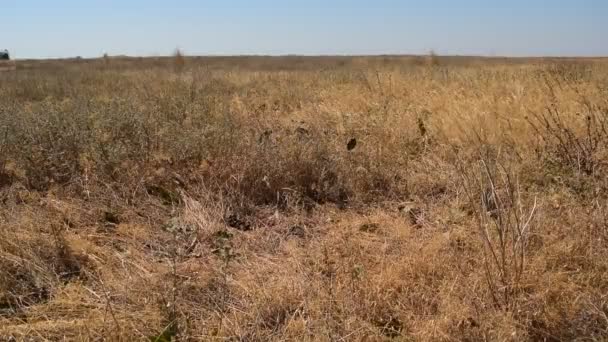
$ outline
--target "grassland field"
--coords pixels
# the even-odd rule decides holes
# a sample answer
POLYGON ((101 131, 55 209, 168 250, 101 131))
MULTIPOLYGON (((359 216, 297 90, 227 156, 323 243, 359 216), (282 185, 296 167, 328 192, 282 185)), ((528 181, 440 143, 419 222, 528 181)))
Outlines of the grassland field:
POLYGON ((608 341, 608 59, 444 57, 440 56, 314 57, 189 57, 180 55, 162 58, 107 57, 96 59, 17 61, 15 70, 0 71, 0 341, 595 341, 608 341))

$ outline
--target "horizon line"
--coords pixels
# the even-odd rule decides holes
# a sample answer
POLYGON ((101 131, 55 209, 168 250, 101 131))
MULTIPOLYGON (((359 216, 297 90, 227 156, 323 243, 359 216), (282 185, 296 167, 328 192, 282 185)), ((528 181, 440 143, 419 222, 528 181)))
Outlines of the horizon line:
MULTIPOLYGON (((240 54, 181 54, 186 58, 231 58, 238 57, 242 58, 251 57, 282 58, 287 57, 306 57, 310 58, 335 57, 346 57, 344 58, 362 57, 428 57, 432 55, 431 53, 423 54, 390 53, 368 54, 293 54, 275 54, 253 53, 244 53, 240 54)), ((540 59, 544 58, 559 59, 607 59, 608 55, 501 55, 479 54, 435 54, 436 57, 459 58, 474 58, 497 59, 540 59)), ((71 60, 76 59, 89 60, 104 59, 104 53, 103 55, 92 57, 73 56, 67 57, 37 57, 17 58, 13 59, 14 61, 51 60, 71 60)), ((106 55, 111 58, 170 58, 176 56, 173 54, 156 54, 140 55, 118 54, 106 55)))

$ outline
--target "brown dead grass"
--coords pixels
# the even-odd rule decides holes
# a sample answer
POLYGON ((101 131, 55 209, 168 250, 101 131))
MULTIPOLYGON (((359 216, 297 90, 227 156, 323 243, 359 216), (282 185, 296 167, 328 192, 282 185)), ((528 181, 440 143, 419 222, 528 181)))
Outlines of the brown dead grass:
POLYGON ((136 340, 351 341, 368 340, 475 341, 480 340, 531 341, 608 340, 608 226, 606 166, 608 146, 608 67, 605 60, 433 58, 416 57, 232 58, 187 58, 178 53, 175 58, 53 61, 22 61, 18 70, 0 74, 0 340, 136 340), (526 230, 518 220, 531 212, 537 204, 526 230), (355 137, 358 145, 350 152, 346 144, 355 137))
POLYGON ((0 72, 8 72, 16 70, 17 65, 16 64, 14 61, 8 61, 0 60, 0 72))

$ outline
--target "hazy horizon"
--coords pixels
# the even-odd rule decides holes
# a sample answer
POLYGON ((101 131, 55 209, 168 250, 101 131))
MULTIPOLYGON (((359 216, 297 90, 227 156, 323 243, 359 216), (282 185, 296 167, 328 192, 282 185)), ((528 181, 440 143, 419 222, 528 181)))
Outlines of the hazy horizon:
MULTIPOLYGON (((196 55, 183 53, 183 56, 197 58, 228 58, 267 57, 271 58, 292 57, 317 58, 321 58, 325 57, 329 58, 336 57, 336 58, 343 57, 347 58, 352 57, 424 57, 429 56, 431 52, 416 54, 231 54, 216 54, 196 55)), ((567 59, 607 59, 608 55, 596 55, 592 56, 580 55, 518 55, 514 56, 504 55, 499 55, 445 54, 436 54, 436 56, 454 58, 479 58, 498 59, 502 58, 515 59, 539 59, 544 58, 567 59)), ((71 56, 49 57, 23 57, 11 58, 16 61, 35 60, 56 60, 85 59, 94 59, 103 58, 104 54, 96 56, 83 56, 79 55, 71 56)), ((137 55, 117 54, 118 55, 107 54, 111 58, 170 58, 176 56, 174 53, 147 55, 137 55)))
POLYGON ((608 3, 598 0, 569 1, 559 0, 547 5, 538 0, 530 1, 516 0, 506 3, 494 1, 466 0, 456 4, 446 0, 434 0, 421 4, 407 0, 351 1, 337 0, 329 4, 319 0, 283 2, 268 0, 197 1, 183 0, 168 2, 156 0, 106 1, 92 1, 60 0, 50 3, 40 0, 5 0, 0 5, 0 21, 6 29, 0 40, 0 49, 8 49, 15 59, 45 58, 98 57, 104 54, 135 56, 167 56, 178 48, 189 56, 282 56, 423 55, 432 50, 441 55, 500 57, 608 57, 608 45, 604 43, 608 28, 608 3))

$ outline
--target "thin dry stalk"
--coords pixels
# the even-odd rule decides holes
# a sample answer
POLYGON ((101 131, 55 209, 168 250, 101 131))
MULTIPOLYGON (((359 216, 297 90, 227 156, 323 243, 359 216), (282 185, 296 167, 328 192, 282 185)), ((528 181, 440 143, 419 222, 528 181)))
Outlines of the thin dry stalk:
POLYGON ((517 181, 513 179, 512 173, 502 164, 492 160, 486 155, 480 155, 478 169, 472 174, 461 167, 465 190, 472 205, 476 208, 478 229, 479 235, 483 243, 485 256, 484 262, 486 281, 490 294, 495 305, 504 309, 513 310, 517 304, 517 293, 526 269, 527 239, 532 228, 537 209, 537 198, 527 209, 522 198, 522 193, 517 181))

